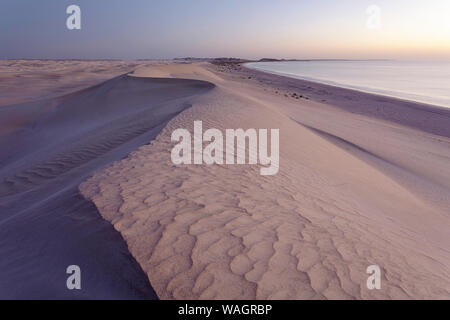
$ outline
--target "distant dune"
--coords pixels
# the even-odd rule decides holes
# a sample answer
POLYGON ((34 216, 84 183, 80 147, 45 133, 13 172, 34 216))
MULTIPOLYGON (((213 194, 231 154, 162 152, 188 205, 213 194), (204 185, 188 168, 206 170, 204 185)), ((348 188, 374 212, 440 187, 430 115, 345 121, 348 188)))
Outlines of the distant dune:
POLYGON ((0 107, 8 105, 21 103, 29 101, 53 98, 98 84, 113 77, 123 74, 132 70, 141 63, 137 61, 93 60, 0 60, 0 103, 0 107))

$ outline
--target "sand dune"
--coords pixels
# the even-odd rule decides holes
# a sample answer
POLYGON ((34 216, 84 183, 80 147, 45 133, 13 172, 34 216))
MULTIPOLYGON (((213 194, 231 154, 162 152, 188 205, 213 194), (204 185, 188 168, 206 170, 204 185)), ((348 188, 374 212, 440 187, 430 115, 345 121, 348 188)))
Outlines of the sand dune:
POLYGON ((450 216, 450 166, 450 140, 445 133, 450 124, 447 118, 428 117, 429 123, 419 120, 430 113, 426 106, 410 108, 408 102, 402 102, 391 122, 385 111, 398 100, 341 89, 328 88, 326 100, 318 93, 324 85, 308 84, 311 95, 301 99, 291 97, 290 93, 302 91, 288 80, 264 75, 241 69, 237 71, 202 63, 194 64, 148 66, 135 72, 136 77, 177 77, 203 80, 215 85, 214 89, 189 100, 192 106, 171 119, 153 141, 95 174, 80 185, 81 194, 94 202, 101 215, 121 233, 130 251, 147 275, 158 296, 163 299, 395 299, 450 299, 450 216), (192 130, 193 120, 202 120, 204 128, 280 128, 280 172, 273 176, 260 176, 258 165, 173 165, 170 159, 171 133, 176 127, 192 130), (380 265, 382 272, 381 290, 368 290, 366 268, 373 264, 380 265), (361 104, 359 109, 346 108, 341 94, 361 104), (438 123, 440 128, 426 127, 438 123), (333 105, 334 96, 338 106, 333 105))
MULTIPOLYGON (((121 75, 98 85, 59 97, 0 107, 0 256, 0 298, 123 298, 157 298, 142 270, 129 253, 121 236, 98 213, 96 208, 78 193, 78 185, 95 171, 114 161, 125 157, 128 153, 153 139, 170 119, 190 106, 190 99, 211 89, 213 84, 194 80, 140 78, 121 75), (83 277, 81 291, 69 291, 66 287, 66 267, 72 264, 81 266, 83 277)), ((77 61, 76 67, 89 69, 93 65, 77 61)))

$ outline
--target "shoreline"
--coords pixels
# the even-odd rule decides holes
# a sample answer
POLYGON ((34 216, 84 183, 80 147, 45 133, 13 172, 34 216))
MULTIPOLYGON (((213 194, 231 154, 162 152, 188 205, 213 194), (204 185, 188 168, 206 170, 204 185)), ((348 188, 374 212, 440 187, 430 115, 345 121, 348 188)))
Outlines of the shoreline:
POLYGON ((370 116, 408 126, 414 129, 419 129, 429 133, 440 135, 449 138, 450 136, 450 129, 446 124, 450 123, 450 108, 409 100, 373 93, 306 80, 300 79, 263 71, 252 69, 241 65, 241 71, 250 76, 254 77, 261 83, 271 86, 273 86, 284 93, 292 94, 292 91, 300 92, 300 94, 317 102, 334 106, 353 113, 370 116), (418 110, 429 118, 432 123, 421 124, 419 119, 414 119, 396 118, 395 113, 407 114, 409 110, 418 110), (370 110, 362 104, 370 104, 375 102, 379 104, 379 108, 387 109, 384 113, 392 115, 385 116, 378 110, 370 110), (361 102, 360 106, 354 104, 361 102))

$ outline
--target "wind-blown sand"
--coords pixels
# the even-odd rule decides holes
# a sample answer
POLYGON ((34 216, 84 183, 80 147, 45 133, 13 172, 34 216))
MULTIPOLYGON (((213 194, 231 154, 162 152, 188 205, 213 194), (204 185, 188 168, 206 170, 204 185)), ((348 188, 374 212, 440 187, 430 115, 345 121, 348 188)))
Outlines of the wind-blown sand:
MULTIPOLYGON (((411 299, 450 299, 450 132, 450 111, 389 98, 250 71, 234 65, 213 65, 205 63, 190 64, 149 65, 138 69, 131 78, 116 81, 145 81, 145 76, 202 80, 215 85, 213 89, 190 98, 191 106, 171 119, 153 141, 95 174, 79 186, 81 193, 95 204, 103 218, 111 222, 124 238, 131 253, 146 273, 158 297, 164 299, 411 299), (258 165, 173 165, 170 158, 172 130, 179 128, 192 129, 194 120, 203 120, 203 128, 280 128, 280 172, 273 176, 260 176, 258 165), (368 290, 366 268, 373 264, 379 265, 382 271, 381 290, 368 290)), ((167 98, 178 94, 178 87, 165 93, 167 98)))
MULTIPOLYGON (((94 205, 79 194, 78 185, 96 171, 152 140, 171 118, 190 106, 190 99, 211 89, 213 85, 206 82, 191 80, 138 78, 122 75, 91 87, 62 96, 0 107, 0 257, 0 299, 88 298, 93 299, 152 299, 156 296, 145 274, 130 254, 122 237, 108 222, 102 219, 94 205), (80 266, 82 275, 81 290, 69 291, 66 286, 66 268, 72 264, 80 266)), ((91 62, 79 61, 70 67, 83 70, 92 68, 91 62)), ((46 92, 55 86, 59 89, 60 83, 47 82, 41 86, 47 88, 40 94, 47 96, 46 92)), ((24 96, 30 93, 24 85, 24 96)), ((54 72, 44 68, 40 72, 54 72)), ((106 69, 110 63, 102 62, 106 69)), ((86 82, 93 80, 88 76, 86 82)), ((13 78, 5 81, 17 81, 13 78)))

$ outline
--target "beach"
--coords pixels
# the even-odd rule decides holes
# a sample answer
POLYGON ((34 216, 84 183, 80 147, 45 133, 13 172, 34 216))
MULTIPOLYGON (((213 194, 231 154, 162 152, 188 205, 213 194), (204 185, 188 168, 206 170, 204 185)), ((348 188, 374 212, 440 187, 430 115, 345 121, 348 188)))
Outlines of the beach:
MULTIPOLYGON (((33 73, 46 74, 39 87, 22 85, 21 100, 13 100, 17 92, 0 101, 0 254, 9 258, 0 260, 0 297, 5 298, 249 299, 450 299, 450 110, 423 104, 250 70, 240 63, 216 60, 211 62, 109 61, 96 62, 104 71, 92 74, 92 62, 72 61, 56 72, 51 69, 56 63, 46 62, 33 69, 33 73), (194 121, 202 121, 204 129, 279 128, 279 172, 266 177, 260 174, 260 165, 175 165, 171 160, 172 132, 181 127, 193 132, 194 121), (81 292, 67 292, 65 266, 76 263, 84 269, 86 289, 81 292), (382 271, 381 290, 368 290, 366 267, 377 264, 382 271), (58 75, 59 83, 50 82, 58 75)), ((17 61, 15 65, 1 67, 14 73, 29 67, 30 61, 17 61)), ((26 79, 5 79, 16 86, 26 79)))

